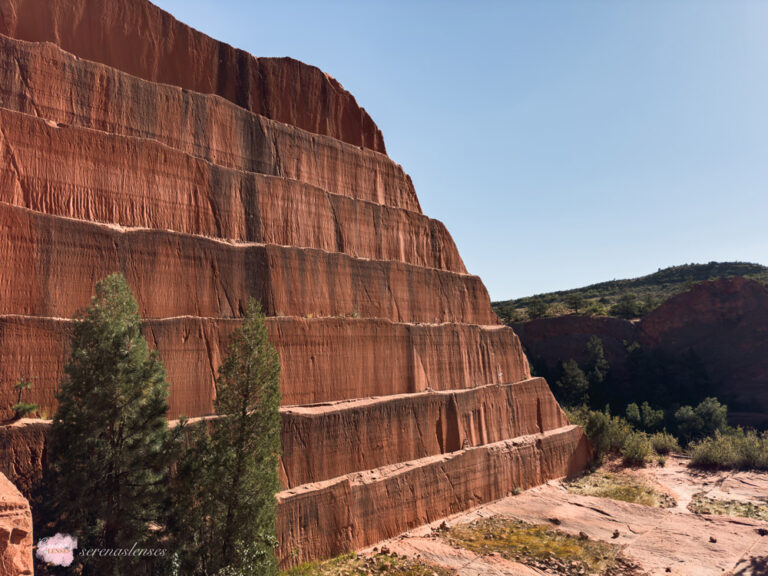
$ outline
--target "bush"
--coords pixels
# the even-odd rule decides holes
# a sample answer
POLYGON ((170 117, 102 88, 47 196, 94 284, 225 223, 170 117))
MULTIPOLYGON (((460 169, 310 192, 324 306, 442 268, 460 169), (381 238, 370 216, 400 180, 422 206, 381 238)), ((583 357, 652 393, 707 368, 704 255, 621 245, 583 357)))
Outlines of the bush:
POLYGON ((607 408, 605 412, 590 410, 585 407, 568 410, 569 421, 581 425, 590 441, 595 452, 595 457, 599 462, 606 454, 619 452, 633 431, 629 423, 622 418, 611 415, 607 408))
POLYGON ((683 406, 677 410, 674 416, 679 434, 686 442, 710 436, 717 432, 725 432, 727 428, 727 406, 720 403, 716 398, 708 397, 694 408, 690 406, 683 406))
POLYGON ((768 470, 768 432, 758 433, 752 430, 748 431, 739 428, 727 433, 718 431, 712 436, 694 443, 690 446, 691 466, 707 468, 768 470))
POLYGON ((658 455, 666 455, 672 452, 678 452, 682 450, 676 438, 665 431, 663 432, 658 432, 650 436, 650 442, 653 449, 658 455))
POLYGON ((629 435, 621 449, 622 460, 625 465, 638 466, 642 466, 648 463, 654 454, 654 452, 647 434, 640 432, 636 432, 629 435))

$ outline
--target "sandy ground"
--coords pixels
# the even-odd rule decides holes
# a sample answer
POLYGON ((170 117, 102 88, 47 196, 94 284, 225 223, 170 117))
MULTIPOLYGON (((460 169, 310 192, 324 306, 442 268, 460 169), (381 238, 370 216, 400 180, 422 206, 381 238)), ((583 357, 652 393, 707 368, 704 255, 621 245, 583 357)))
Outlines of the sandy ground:
MULTIPOLYGON (((662 509, 570 493, 557 481, 447 519, 449 526, 484 517, 500 516, 536 523, 547 523, 552 517, 561 521, 558 528, 576 534, 583 531, 591 538, 619 544, 627 557, 634 561, 648 574, 667 574, 693 576, 725 575, 732 576, 768 576, 768 537, 758 533, 768 529, 768 523, 744 518, 720 516, 698 516, 688 511, 687 506, 694 493, 703 492, 712 498, 761 502, 768 498, 768 473, 724 472, 711 473, 688 470, 684 458, 669 458, 665 467, 621 471, 642 476, 668 492, 677 500, 676 508, 662 509), (618 529, 618 538, 611 538, 618 529)), ((497 556, 479 556, 473 552, 453 548, 434 533, 438 523, 410 531, 378 546, 387 546, 391 551, 453 569, 463 576, 540 575, 540 571, 497 556)))

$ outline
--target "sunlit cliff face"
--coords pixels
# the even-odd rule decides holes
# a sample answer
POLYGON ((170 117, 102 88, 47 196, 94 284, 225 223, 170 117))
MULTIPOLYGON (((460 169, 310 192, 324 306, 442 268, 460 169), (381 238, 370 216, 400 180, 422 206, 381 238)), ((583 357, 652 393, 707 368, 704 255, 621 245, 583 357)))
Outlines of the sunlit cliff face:
POLYGON ((33 573, 30 563, 31 559, 29 552, 31 545, 31 534, 25 530, 17 527, 12 527, 13 522, 22 519, 12 510, 0 511, 0 574, 29 575, 33 573))

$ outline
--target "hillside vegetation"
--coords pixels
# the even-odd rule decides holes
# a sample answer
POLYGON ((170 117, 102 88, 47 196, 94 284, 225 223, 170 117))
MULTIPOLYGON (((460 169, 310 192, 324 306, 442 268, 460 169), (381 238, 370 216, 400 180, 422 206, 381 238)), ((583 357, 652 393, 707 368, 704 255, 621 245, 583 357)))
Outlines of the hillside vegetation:
POLYGON ((642 317, 671 297, 687 290, 694 284, 708 280, 739 276, 768 283, 768 267, 757 264, 737 262, 711 262, 707 264, 689 264, 662 269, 652 274, 632 279, 614 280, 579 288, 493 303, 494 310, 505 323, 517 322, 535 318, 559 316, 574 313, 632 318, 642 317))

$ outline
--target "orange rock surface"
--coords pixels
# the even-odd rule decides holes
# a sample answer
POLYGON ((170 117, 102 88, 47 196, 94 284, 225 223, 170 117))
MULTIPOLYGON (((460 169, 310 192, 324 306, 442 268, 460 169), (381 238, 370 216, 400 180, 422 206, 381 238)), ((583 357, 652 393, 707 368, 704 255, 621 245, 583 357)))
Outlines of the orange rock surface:
POLYGON ((549 431, 567 425, 567 420, 544 380, 537 378, 510 384, 485 386, 464 390, 419 393, 307 406, 283 408, 283 483, 287 487, 324 480, 354 472, 456 451, 466 447, 479 446, 519 436, 549 431))
MULTIPOLYGON (((281 388, 284 405, 295 405, 435 390, 459 390, 487 384, 514 382, 529 378, 530 372, 516 335, 508 328, 497 326, 485 327, 462 324, 423 325, 400 324, 382 320, 341 318, 313 319, 281 317, 268 319, 269 336, 279 352, 282 367, 281 388)), ((225 354, 228 337, 239 321, 182 317, 144 322, 144 333, 152 347, 159 351, 171 384, 169 416, 199 416, 213 413, 214 375, 225 354)), ((17 400, 12 386, 22 376, 34 382, 26 401, 38 403, 45 414, 52 415, 55 408, 55 393, 64 375, 64 366, 70 348, 71 320, 23 316, 0 316, 0 350, 4 351, 0 367, 0 381, 6 383, 0 390, 0 419, 12 416, 10 408, 17 400)))
MULTIPOLYGON (((169 417, 213 417, 216 374, 250 296, 262 301, 270 337, 280 355, 283 426, 282 492, 278 495, 279 557, 283 566, 368 545, 406 529, 584 468, 591 451, 580 429, 570 426, 543 379, 533 378, 515 331, 499 324, 481 280, 469 274, 445 226, 423 215, 409 175, 387 156, 377 126, 338 83, 315 68, 289 59, 259 59, 209 38, 180 23, 145 0, 5 0, 0 3, 0 321, 0 419, 10 419, 17 398, 13 386, 21 377, 33 381, 25 401, 39 404, 41 417, 51 417, 70 350, 71 316, 88 303, 96 281, 117 270, 128 278, 144 318, 143 332, 164 363, 170 384, 169 417)), ((28 496, 38 486, 45 460, 47 422, 25 420, 0 426, 0 470, 28 496)))
POLYGON ((281 544, 279 555, 284 565, 317 557, 328 557, 394 536, 409 529, 511 494, 516 488, 525 489, 553 479, 582 472, 591 455, 591 449, 580 428, 569 426, 541 434, 532 435, 368 471, 348 475, 329 481, 286 490, 278 494, 278 538, 281 544))
POLYGON ((256 58, 245 52, 211 38, 178 21, 146 0, 117 1, 89 0, 4 0, 0 8, 0 33, 23 40, 55 43, 65 50, 85 59, 95 61, 150 81, 173 85, 206 94, 217 94, 242 107, 281 122, 385 153, 383 137, 372 119, 337 81, 317 68, 289 58, 256 58))
POLYGON ((28 502, 16 488, 4 475, 0 472, 0 573, 4 576, 20 576, 33 575, 33 559, 32 516, 28 502))
POLYGON ((72 219, 57 218, 0 203, 0 251, 5 257, 0 272, 0 287, 5 297, 0 300, 0 314, 14 313, 39 316, 70 317, 89 302, 94 282, 114 272, 122 272, 136 293, 143 318, 159 318, 189 315, 204 317, 239 317, 251 296, 261 301, 267 314, 297 316, 357 316, 389 319, 399 322, 461 322, 490 325, 499 322, 490 307, 488 293, 478 277, 395 262, 352 258, 343 254, 274 245, 238 244, 164 231, 142 229, 124 230, 72 219), (184 278, 184 282, 168 283, 168 278, 184 278))
POLYGON ((418 212, 377 204, 350 192, 353 197, 334 194, 301 181, 227 169, 167 148, 154 141, 112 135, 97 131, 64 127, 28 115, 0 109, 0 201, 60 216, 118 224, 128 227, 146 227, 229 239, 341 251, 359 257, 401 261, 459 272, 467 272, 446 227, 418 212), (129 158, 130 162, 115 164, 114 156, 129 158))

